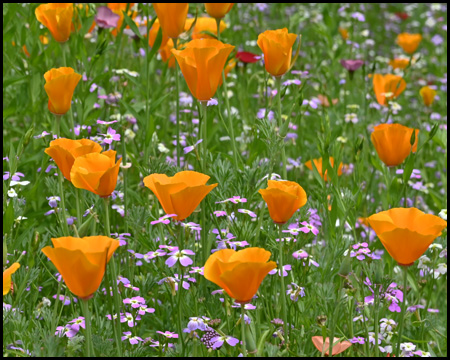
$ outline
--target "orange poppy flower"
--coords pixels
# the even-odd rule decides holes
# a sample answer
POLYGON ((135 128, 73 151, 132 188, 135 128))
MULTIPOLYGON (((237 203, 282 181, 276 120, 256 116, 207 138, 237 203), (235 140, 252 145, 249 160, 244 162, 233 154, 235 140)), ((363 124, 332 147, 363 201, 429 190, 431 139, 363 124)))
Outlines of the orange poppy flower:
MULTIPOLYGON (((319 351, 321 354, 324 348, 325 350, 325 355, 329 356, 329 355, 330 340, 328 336, 325 340, 325 344, 324 344, 322 336, 312 336, 312 341, 314 345, 319 351)), ((344 341, 336 343, 336 342, 340 339, 335 337, 333 342, 333 346, 332 353, 333 356, 343 352, 344 351, 349 348, 352 344, 348 341, 344 341)))
MULTIPOLYGON (((124 17, 123 12, 126 11, 127 7, 130 9, 134 6, 134 3, 107 3, 107 7, 116 14, 120 17, 117 23, 117 24, 116 28, 111 31, 112 35, 117 36, 117 35, 121 28, 123 23, 124 17)), ((127 14, 132 18, 135 18, 138 14, 133 12, 134 11, 129 10, 127 14)))
POLYGON ((46 83, 44 88, 49 98, 48 105, 49 111, 58 115, 62 115, 69 111, 74 91, 78 83, 81 78, 80 74, 75 73, 73 69, 69 67, 61 67, 59 68, 54 68, 46 72, 44 76, 46 83))
POLYGON ((265 189, 260 189, 259 192, 267 204, 270 216, 275 223, 282 224, 286 223, 298 209, 304 206, 307 201, 307 195, 303 188, 295 182, 289 181, 280 181, 268 180, 268 187, 265 189))
POLYGON ((387 106, 388 101, 398 97, 406 88, 406 82, 401 76, 390 74, 383 75, 379 74, 373 74, 373 85, 377 100, 380 105, 387 106))
POLYGON ((175 220, 181 221, 189 217, 207 194, 219 184, 205 185, 210 177, 201 173, 193 171, 181 171, 170 177, 164 174, 152 174, 144 178, 144 185, 150 189, 157 197, 166 214, 176 214, 175 220))
POLYGON ((338 30, 341 36, 344 41, 348 39, 349 38, 349 34, 347 29, 339 27, 338 30))
MULTIPOLYGON (((156 19, 152 26, 151 30, 150 28, 148 39, 149 39, 149 44, 152 48, 153 46, 155 41, 160 27, 159 19, 156 19)), ((162 31, 162 39, 160 47, 160 49, 164 47, 168 42, 170 38, 166 35, 164 31, 162 31)), ((172 48, 173 46, 173 40, 172 42, 172 48)))
POLYGON ((406 127, 400 124, 382 124, 375 126, 374 130, 371 135, 371 140, 374 145, 380 159, 388 166, 396 166, 401 164, 407 158, 411 151, 416 153, 418 142, 418 136, 419 130, 406 127), (411 146, 410 141, 413 130, 415 130, 415 142, 413 146, 411 146))
POLYGON ((399 265, 408 266, 413 264, 428 248, 435 238, 441 235, 443 229, 447 227, 447 222, 437 216, 424 213, 415 207, 410 208, 395 208, 372 215, 368 218, 369 224, 375 232, 383 245, 391 256, 397 261, 399 265))
POLYGON ((160 23, 160 25, 167 36, 174 39, 179 37, 179 35, 185 31, 185 23, 189 7, 189 3, 153 3, 153 6, 160 23))
POLYGON ((12 274, 13 274, 20 268, 20 264, 16 262, 15 262, 8 268, 3 272, 3 296, 4 296, 9 293, 10 289, 11 289, 12 279, 11 280, 12 274))
MULTIPOLYGON (((215 19, 210 17, 198 17, 192 32, 192 39, 213 39, 213 37, 203 32, 206 31, 216 35, 217 37, 217 24, 215 19)), ((190 18, 186 20, 185 31, 188 31, 191 27, 195 19, 194 18, 190 18)), ((224 21, 220 21, 220 34, 226 29, 226 25, 224 21)))
MULTIPOLYGON (((313 160, 314 164, 318 171, 320 175, 324 180, 324 181, 328 181, 330 179, 327 175, 327 170, 326 170, 322 168, 323 162, 322 158, 318 158, 316 159, 310 160, 305 163, 305 166, 311 170, 313 170, 312 163, 313 160)), ((342 173, 343 163, 341 162, 338 167, 337 174, 339 177, 342 173)), ((334 169, 334 159, 333 157, 329 157, 329 160, 331 165, 334 169)))
POLYGON ((419 93, 423 100, 425 105, 429 107, 433 103, 437 93, 436 92, 435 90, 428 86, 425 86, 421 88, 419 93))
POLYGON ((92 192, 102 197, 109 197, 114 190, 116 186, 121 158, 115 163, 116 151, 110 150, 101 153, 90 153, 76 158, 71 170, 70 175, 72 183, 75 187, 84 189, 92 192))
POLYGON ((212 98, 216 91, 228 56, 235 47, 213 39, 197 39, 189 42, 183 50, 171 50, 175 56, 189 88, 194 97, 201 101, 206 101, 212 98))
POLYGON ((397 36, 396 42, 406 53, 410 54, 414 53, 417 49, 422 39, 422 35, 420 34, 416 34, 402 33, 397 36))
POLYGON ((51 157, 61 171, 63 175, 67 180, 71 181, 70 172, 76 158, 89 153, 99 153, 102 151, 102 147, 97 143, 91 140, 87 139, 73 140, 64 138, 60 138, 50 142, 50 146, 45 149, 45 153, 51 157))
POLYGON ((394 59, 389 61, 389 65, 394 69, 404 69, 408 66, 409 62, 409 58, 396 58, 394 59))
POLYGON ((268 30, 259 35, 257 42, 258 45, 264 54, 265 70, 275 77, 281 76, 287 72, 291 66, 292 47, 297 38, 297 35, 288 33, 287 27, 282 29, 274 30, 268 30))
POLYGON ((159 52, 160 55, 163 62, 169 62, 168 65, 169 68, 174 68, 175 66, 175 57, 172 53, 171 51, 174 47, 174 44, 172 39, 168 38, 168 40, 165 46, 164 47, 160 47, 159 52))
POLYGON ((205 7, 206 11, 210 16, 214 18, 219 19, 223 18, 232 8, 234 5, 234 3, 205 3, 205 7))
POLYGON ((73 9, 73 3, 50 3, 44 4, 38 6, 35 11, 35 14, 38 21, 48 28, 55 40, 62 43, 67 41, 70 35, 72 23, 73 9))
POLYGON ((211 255, 206 262, 204 268, 204 274, 205 278, 216 284, 226 291, 229 296, 233 298, 239 303, 249 303, 256 293, 262 281, 269 272, 277 267, 274 261, 267 262, 272 254, 263 248, 253 247, 238 251, 230 249, 219 250, 211 255))
POLYGON ((107 264, 115 251, 119 246, 119 241, 105 236, 90 236, 81 238, 69 237, 52 238, 53 248, 49 246, 43 248, 42 251, 53 263, 63 278, 67 286, 72 293, 82 299, 87 299, 91 298, 100 285, 104 275, 107 264))

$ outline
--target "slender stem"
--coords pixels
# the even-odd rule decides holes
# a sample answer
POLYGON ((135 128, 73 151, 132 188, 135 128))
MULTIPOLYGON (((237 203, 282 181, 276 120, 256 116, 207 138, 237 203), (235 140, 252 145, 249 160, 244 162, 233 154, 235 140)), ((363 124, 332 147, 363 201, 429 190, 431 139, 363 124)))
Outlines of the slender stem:
POLYGON ((280 224, 278 225, 279 235, 279 270, 281 273, 281 292, 280 296, 281 300, 282 312, 283 327, 284 331, 285 342, 288 343, 288 338, 289 340, 288 333, 287 321, 286 306, 286 293, 283 273, 284 269, 283 268, 283 253, 282 230, 282 225, 280 224))
MULTIPOLYGON (((277 104, 278 118, 278 122, 279 132, 280 132, 283 125, 282 113, 281 102, 281 76, 276 77, 277 95, 277 104)), ((283 167, 282 171, 283 177, 283 179, 287 179, 286 159, 285 148, 284 137, 282 140, 281 148, 281 152, 283 167)))
POLYGON ((243 350, 243 356, 246 357, 247 357, 246 343, 245 334, 245 304, 241 304, 241 334, 243 350))
POLYGON ((183 337, 182 324, 182 302, 183 300, 181 295, 183 279, 183 268, 181 264, 180 265, 180 270, 178 288, 177 298, 178 312, 177 323, 179 339, 181 343, 181 356, 185 357, 184 356, 185 352, 185 346, 183 337))
POLYGON ((378 320, 379 306, 379 284, 375 284, 374 299, 374 320, 375 340, 375 357, 379 356, 378 338, 379 328, 378 320))
POLYGON ((51 324, 51 330, 52 332, 56 330, 56 325, 55 323, 57 319, 58 309, 59 299, 61 291, 61 286, 62 278, 58 283, 57 298, 56 296, 55 302, 51 324))
MULTIPOLYGON (((65 198, 64 194, 63 185, 64 178, 62 173, 60 169, 58 169, 58 175, 59 187, 61 202, 61 215, 62 213, 61 225, 65 236, 69 236, 70 235, 68 226, 67 222, 65 204, 65 198)), ((57 137, 60 138, 60 126, 61 116, 63 115, 55 115, 57 137)))
POLYGON ((86 337, 86 349, 87 357, 90 357, 95 356, 92 340, 91 325, 91 315, 89 309, 89 301, 83 299, 82 302, 81 300, 85 319, 86 337))
POLYGON ((79 188, 75 188, 76 202, 77 220, 78 227, 80 227, 82 225, 83 221, 80 204, 81 200, 79 194, 80 191, 79 188))
POLYGON ((407 279, 408 267, 406 266, 401 266, 403 273, 403 299, 401 309, 400 321, 399 326, 398 339, 396 351, 395 353, 396 357, 398 357, 400 352, 400 346, 402 337, 404 321, 404 316, 406 308, 406 297, 407 279))
MULTIPOLYGON (((180 111, 179 90, 179 67, 178 62, 176 62, 175 67, 175 71, 176 93, 176 149, 177 163, 177 167, 180 167, 180 126, 179 121, 180 123, 179 115, 180 111)), ((178 47, 178 38, 172 40, 174 40, 175 49, 179 48, 178 47)))
MULTIPOLYGON (((127 181, 127 168, 123 167, 125 168, 122 168, 123 176, 124 190, 123 188, 124 194, 124 209, 125 219, 127 215, 127 208, 128 210, 127 203, 127 188, 128 190, 127 181)), ((126 142, 125 139, 125 129, 123 134, 122 141, 122 164, 125 165, 127 164, 126 142)), ((128 222, 126 221, 124 222, 125 228, 125 232, 128 232, 128 222)))
POLYGON ((202 113, 202 124, 201 122, 202 130, 202 138, 203 140, 202 145, 203 149, 202 164, 202 172, 204 173, 206 172, 207 156, 207 105, 207 101, 201 101, 202 113))

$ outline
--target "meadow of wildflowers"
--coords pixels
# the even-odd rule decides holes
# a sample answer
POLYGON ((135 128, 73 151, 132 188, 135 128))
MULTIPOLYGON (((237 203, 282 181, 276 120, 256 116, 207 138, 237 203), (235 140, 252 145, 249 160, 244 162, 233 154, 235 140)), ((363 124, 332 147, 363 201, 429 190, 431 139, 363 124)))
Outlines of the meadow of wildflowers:
POLYGON ((31 4, 7 3, 3 5, 3 356, 102 356, 289 357, 293 356, 412 357, 447 356, 447 4, 435 4, 129 3, 31 4))

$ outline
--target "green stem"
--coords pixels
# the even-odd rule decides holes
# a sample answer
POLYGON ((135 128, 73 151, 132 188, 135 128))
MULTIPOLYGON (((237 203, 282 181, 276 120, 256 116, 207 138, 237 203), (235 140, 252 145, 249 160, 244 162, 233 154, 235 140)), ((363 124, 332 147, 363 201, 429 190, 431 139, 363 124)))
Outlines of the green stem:
MULTIPOLYGON (((277 97, 278 122, 279 132, 280 132, 283 125, 282 113, 281 100, 281 76, 277 76, 279 77, 276 77, 277 97)), ((281 152, 283 167, 282 171, 283 179, 285 180, 287 179, 286 158, 285 147, 284 138, 282 139, 281 148, 281 152)), ((267 113, 267 108, 266 111, 267 113)))
POLYGON ((243 350, 243 356, 246 357, 247 357, 246 343, 245 334, 245 304, 241 304, 241 334, 243 350))
POLYGON ((57 298, 56 296, 55 302, 51 324, 51 328, 52 334, 56 329, 56 325, 55 323, 57 319, 58 309, 59 299, 61 291, 61 286, 62 278, 58 283, 57 298))
POLYGON ((202 132, 202 138, 203 140, 202 145, 203 149, 202 164, 202 172, 206 174, 207 154, 207 124, 207 101, 199 101, 201 102, 202 112, 202 118, 201 122, 202 132))
POLYGON ((90 357, 95 356, 92 340, 91 325, 91 316, 89 308, 89 301, 87 300, 82 299, 82 304, 85 320, 86 338, 85 336, 86 342, 86 351, 87 357, 90 357))
POLYGON ((400 352, 400 346, 402 337, 404 321, 404 316, 406 308, 406 297, 407 279, 408 267, 406 266, 401 266, 403 273, 403 299, 401 309, 400 321, 399 326, 398 339, 396 351, 395 353, 396 357, 398 357, 400 352))
MULTIPOLYGON (((374 320, 375 340, 375 357, 379 356, 378 338, 379 328, 378 322, 379 304, 379 284, 375 284, 375 288, 374 295, 375 296, 374 303, 374 320)), ((364 317, 364 312, 363 315, 364 317)))
POLYGON ((78 228, 81 227, 82 223, 83 223, 80 204, 81 200, 79 194, 79 188, 75 188, 76 202, 77 220, 78 228))
MULTIPOLYGON (((64 236, 68 236, 70 235, 66 217, 65 198, 64 194, 63 185, 64 177, 60 169, 58 169, 58 175, 59 187, 61 202, 61 216, 62 214, 61 225, 63 230, 64 236)), ((60 126, 61 116, 63 115, 55 115, 56 127, 57 138, 60 138, 60 126)))
POLYGON ((183 268, 181 264, 180 265, 180 271, 179 278, 180 280, 178 284, 177 303, 178 307, 177 328, 178 326, 179 339, 181 343, 181 356, 184 357, 185 351, 185 346, 183 337, 182 324, 182 302, 183 300, 181 295, 183 279, 183 268))
MULTIPOLYGON (((177 163, 177 167, 180 167, 180 126, 179 121, 180 123, 179 115, 180 111, 179 90, 179 67, 178 62, 176 62, 175 67, 176 97, 176 149, 177 163)), ((178 47, 178 38, 172 40, 174 40, 175 49, 179 48, 178 47)))
POLYGON ((286 295, 284 279, 283 272, 283 253, 282 230, 282 225, 278 223, 279 237, 279 270, 281 273, 281 292, 280 296, 281 300, 282 312, 283 327, 284 331, 285 342, 287 345, 289 338, 287 323, 286 304, 286 295))

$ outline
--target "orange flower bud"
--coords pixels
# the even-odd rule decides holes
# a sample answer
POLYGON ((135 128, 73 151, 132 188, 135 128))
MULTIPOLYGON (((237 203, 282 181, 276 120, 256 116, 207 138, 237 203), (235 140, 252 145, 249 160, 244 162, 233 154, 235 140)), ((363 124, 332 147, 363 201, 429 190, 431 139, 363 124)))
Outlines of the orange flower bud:
POLYGON ((408 66, 409 62, 409 58, 397 58, 389 61, 389 65, 394 69, 404 69, 408 66))
POLYGON ((197 39, 189 42, 183 50, 171 50, 177 60, 192 95, 201 101, 206 101, 212 98, 216 91, 228 56, 235 47, 213 39, 197 39))
POLYGON ((16 262, 15 262, 8 268, 3 272, 3 296, 4 296, 9 293, 10 289, 11 289, 12 279, 11 280, 12 274, 13 274, 20 268, 20 264, 16 262))
POLYGON ((189 8, 189 3, 153 3, 153 6, 160 23, 160 25, 167 36, 171 38, 178 38, 180 34, 184 32, 187 15, 189 8))
POLYGON ((220 19, 224 17, 232 8, 234 5, 234 3, 205 3, 205 7, 207 14, 216 19, 220 19))
POLYGON ((425 105, 429 107, 430 106, 431 106, 434 101, 436 94, 437 94, 436 91, 428 86, 425 86, 420 89, 420 96, 421 96, 423 100, 425 105))
POLYGON ((391 256, 397 261, 399 265, 408 266, 413 264, 428 248, 435 238, 441 235, 443 229, 447 226, 447 222, 437 216, 424 213, 415 207, 410 208, 395 208, 372 215, 368 218, 369 224, 375 232, 383 245, 391 256))
POLYGON ((144 185, 150 189, 157 197, 166 214, 176 214, 175 220, 181 221, 189 217, 207 194, 219 184, 205 185, 210 177, 201 173, 193 171, 180 171, 171 178, 164 174, 152 174, 144 178, 144 185))
POLYGON ((419 130, 415 129, 409 128, 400 124, 382 124, 375 126, 374 130, 371 135, 371 140, 374 145, 380 159, 388 166, 396 166, 401 164, 407 158, 411 151, 416 153, 418 142, 418 136, 419 130), (413 131, 415 130, 415 142, 412 147, 410 141, 413 131))
POLYGON ((51 157, 61 171, 63 175, 67 180, 71 181, 70 172, 76 158, 90 153, 99 153, 102 151, 102 147, 97 143, 91 140, 87 139, 74 140, 62 138, 51 141, 49 147, 45 149, 45 153, 51 157))
POLYGON ((105 236, 91 236, 82 238, 68 237, 52 238, 53 248, 49 246, 43 248, 42 251, 53 263, 63 278, 67 286, 72 293, 82 299, 87 299, 91 298, 100 285, 104 275, 107 264, 115 251, 119 246, 119 241, 105 236))
POLYGON ((49 3, 47 4, 43 4, 38 6, 35 11, 35 14, 38 21, 48 28, 52 35, 55 40, 62 43, 67 41, 70 35, 72 23, 73 9, 73 3, 49 3))
POLYGON ((257 43, 264 55, 265 70, 275 77, 281 76, 287 72, 291 68, 292 47, 297 38, 297 35, 288 33, 287 27, 282 29, 274 30, 268 30, 258 36, 258 40, 257 43))
MULTIPOLYGON (((321 354, 325 349, 325 355, 329 356, 330 339, 328 336, 325 340, 325 344, 323 341, 323 336, 312 336, 312 341, 314 345, 319 351, 321 354)), ((332 354, 333 356, 343 352, 344 351, 352 345, 349 341, 344 341, 336 343, 339 339, 340 338, 334 338, 333 345, 332 354)))
POLYGON ((44 88, 49 98, 48 105, 48 109, 53 113, 59 115, 65 114, 70 108, 74 90, 81 78, 80 74, 75 73, 73 69, 69 67, 62 67, 58 68, 54 68, 44 74, 45 82, 44 88))
POLYGON ((267 262, 272 254, 263 248, 253 247, 237 251, 230 249, 219 250, 211 255, 206 262, 204 268, 204 274, 205 278, 216 284, 226 291, 229 296, 233 298, 239 303, 249 303, 256 293, 262 281, 269 272, 277 267, 274 261, 267 262))
POLYGON ((120 163, 122 159, 119 159, 115 164, 116 151, 110 150, 101 153, 91 153, 76 158, 71 170, 70 175, 72 183, 75 187, 84 189, 92 192, 102 197, 109 197, 114 190, 116 186, 120 163))
POLYGON ((379 74, 373 74, 373 86, 376 97, 379 104, 383 106, 387 106, 388 101, 398 97, 406 88, 406 82, 401 76, 390 74, 383 75, 379 74))
POLYGON ((347 29, 339 27, 338 30, 341 36, 344 41, 348 39, 349 38, 349 34, 347 29))
POLYGON ((268 180, 268 187, 265 189, 260 189, 259 192, 267 204, 270 216, 275 223, 282 224, 286 223, 298 209, 304 206, 307 201, 307 195, 303 188, 295 182, 289 181, 280 181, 268 180))
MULTIPOLYGON (((324 181, 328 181, 330 179, 327 175, 327 170, 323 169, 323 162, 322 158, 318 158, 316 159, 310 160, 305 163, 305 166, 311 170, 313 170, 312 163, 313 160, 315 166, 317 169, 320 175, 324 180, 324 181)), ((339 177, 342 173, 342 171, 343 163, 341 162, 338 167, 337 174, 339 177)), ((334 159, 333 157, 329 157, 329 161, 332 167, 334 168, 334 159)))
POLYGON ((422 39, 422 35, 420 34, 416 34, 402 33, 397 36, 396 42, 405 52, 409 54, 413 54, 417 49, 422 39))
MULTIPOLYGON (((217 24, 215 18, 205 17, 198 17, 192 32, 192 39, 213 39, 213 37, 203 32, 206 31, 216 35, 217 37, 217 24)), ((191 27, 195 19, 191 18, 186 20, 185 31, 188 31, 191 27)), ((219 29, 221 34, 226 28, 226 25, 224 21, 220 21, 220 25, 219 29)))

